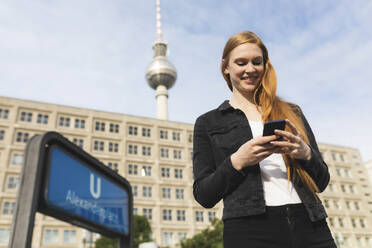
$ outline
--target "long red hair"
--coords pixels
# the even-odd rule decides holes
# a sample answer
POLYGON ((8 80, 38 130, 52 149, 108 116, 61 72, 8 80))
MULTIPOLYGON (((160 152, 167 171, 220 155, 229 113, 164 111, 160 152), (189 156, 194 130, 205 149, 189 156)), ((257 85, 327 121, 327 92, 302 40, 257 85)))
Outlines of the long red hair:
MULTIPOLYGON (((260 111, 263 122, 274 120, 278 120, 289 119, 296 127, 306 143, 309 144, 309 140, 301 118, 300 111, 296 105, 288 103, 276 96, 277 83, 277 79, 275 71, 268 57, 268 51, 266 47, 258 36, 252 32, 248 31, 244 31, 232 36, 227 42, 224 48, 222 57, 221 72, 231 91, 233 90, 229 74, 224 73, 229 61, 230 52, 239 45, 246 43, 252 43, 257 45, 262 51, 265 71, 261 81, 254 93, 254 98, 257 108, 260 107, 261 111, 260 111)), ((314 181, 295 159, 288 155, 282 155, 287 168, 287 172, 288 180, 296 181, 294 180, 301 180, 305 185, 314 195, 320 191, 314 181), (292 165, 292 171, 290 165, 292 165)), ((288 127, 286 127, 286 131, 290 131, 288 127)))

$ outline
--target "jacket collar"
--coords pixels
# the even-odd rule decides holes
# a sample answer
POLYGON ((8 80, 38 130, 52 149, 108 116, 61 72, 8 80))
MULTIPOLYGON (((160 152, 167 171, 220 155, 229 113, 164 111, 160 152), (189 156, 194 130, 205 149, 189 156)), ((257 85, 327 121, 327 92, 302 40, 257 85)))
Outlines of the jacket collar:
POLYGON ((230 105, 229 100, 225 100, 217 109, 218 110, 222 112, 223 112, 230 109, 235 109, 230 105))

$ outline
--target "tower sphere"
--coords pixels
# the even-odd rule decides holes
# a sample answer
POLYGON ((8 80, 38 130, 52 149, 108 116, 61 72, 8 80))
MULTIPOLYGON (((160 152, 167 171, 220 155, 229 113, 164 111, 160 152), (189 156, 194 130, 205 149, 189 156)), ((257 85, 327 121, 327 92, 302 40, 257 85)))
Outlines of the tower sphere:
POLYGON ((156 89, 158 85, 164 85, 168 89, 172 87, 177 79, 177 75, 176 68, 170 63, 166 57, 166 51, 167 47, 166 43, 157 41, 154 45, 153 50, 154 48, 154 58, 152 62, 147 69, 146 76, 147 81, 151 88, 156 89))

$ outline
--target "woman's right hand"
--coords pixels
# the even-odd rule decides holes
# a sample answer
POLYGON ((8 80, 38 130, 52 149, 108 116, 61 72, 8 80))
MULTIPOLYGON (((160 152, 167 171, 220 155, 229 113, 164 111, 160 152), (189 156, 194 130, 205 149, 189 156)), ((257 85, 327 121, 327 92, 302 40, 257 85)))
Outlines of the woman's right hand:
POLYGON ((258 163, 272 154, 281 149, 269 143, 279 138, 279 136, 273 135, 271 136, 262 136, 254 138, 248 141, 241 146, 236 152, 231 155, 231 161, 234 168, 239 171, 248 166, 252 166, 258 163))

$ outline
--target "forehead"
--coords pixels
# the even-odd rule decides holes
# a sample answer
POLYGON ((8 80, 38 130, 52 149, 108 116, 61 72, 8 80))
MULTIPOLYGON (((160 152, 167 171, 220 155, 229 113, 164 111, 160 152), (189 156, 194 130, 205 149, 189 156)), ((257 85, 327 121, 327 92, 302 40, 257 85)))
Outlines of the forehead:
POLYGON ((261 48, 259 48, 256 44, 250 43, 244 43, 234 48, 230 53, 230 59, 243 58, 248 58, 261 57, 263 56, 261 48))

